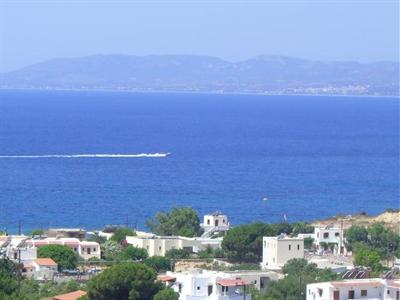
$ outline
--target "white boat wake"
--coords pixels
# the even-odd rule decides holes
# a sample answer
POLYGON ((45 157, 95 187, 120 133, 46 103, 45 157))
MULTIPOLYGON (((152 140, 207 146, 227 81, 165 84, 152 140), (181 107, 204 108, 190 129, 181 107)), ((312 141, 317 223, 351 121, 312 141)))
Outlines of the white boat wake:
POLYGON ((59 154, 37 155, 0 155, 0 159, 9 158, 142 158, 146 157, 153 158, 161 158, 166 157, 170 155, 170 153, 166 153, 162 152, 160 153, 150 153, 128 154, 73 154, 69 155, 65 154, 59 154))

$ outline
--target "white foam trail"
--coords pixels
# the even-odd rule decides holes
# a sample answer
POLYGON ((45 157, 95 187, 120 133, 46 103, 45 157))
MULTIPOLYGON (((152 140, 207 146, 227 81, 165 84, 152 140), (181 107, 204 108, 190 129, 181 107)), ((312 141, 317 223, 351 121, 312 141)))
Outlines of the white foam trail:
POLYGON ((138 154, 73 154, 69 155, 65 154, 61 154, 39 155, 0 155, 0 159, 3 158, 141 158, 145 157, 158 158, 166 157, 170 155, 170 153, 140 153, 138 154))

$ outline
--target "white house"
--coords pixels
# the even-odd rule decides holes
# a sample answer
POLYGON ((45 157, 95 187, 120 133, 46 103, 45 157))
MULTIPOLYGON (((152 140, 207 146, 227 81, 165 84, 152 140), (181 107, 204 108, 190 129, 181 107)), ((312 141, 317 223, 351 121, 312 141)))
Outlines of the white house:
POLYGON ((253 270, 245 271, 241 270, 239 271, 225 271, 225 273, 236 278, 239 278, 243 280, 248 283, 250 283, 258 290, 262 291, 262 292, 266 291, 269 285, 272 281, 276 281, 284 278, 283 274, 279 272, 262 270, 253 270))
POLYGON ((39 258, 30 262, 25 262, 23 265, 23 275, 28 278, 32 278, 36 280, 42 281, 53 280, 55 275, 56 273, 57 275, 57 264, 50 258, 39 258))
POLYGON ((344 245, 344 241, 343 230, 340 228, 328 226, 324 227, 316 227, 314 233, 314 246, 317 251, 321 254, 326 250, 330 250, 331 247, 334 255, 346 255, 346 249, 344 245), (325 245, 328 249, 323 249, 325 245))
POLYGON ((7 247, 6 250, 6 256, 11 260, 15 262, 19 262, 19 261, 23 262, 28 261, 32 261, 36 259, 37 257, 37 248, 35 247, 20 247, 16 246, 18 247, 7 247))
POLYGON ((287 263, 290 259, 299 258, 304 258, 304 242, 303 238, 292 238, 285 235, 281 235, 276 237, 263 237, 263 248, 262 267, 265 269, 279 269, 287 263))
POLYGON ((35 260, 37 257, 37 249, 26 244, 25 241, 27 238, 27 236, 21 235, 11 235, 3 238, 1 248, 1 255, 5 256, 11 260, 15 262, 22 262, 35 260))
POLYGON ((39 247, 53 244, 60 245, 68 246, 69 247, 82 258, 86 260, 90 258, 94 258, 101 259, 101 251, 100 246, 97 242, 81 241, 77 238, 46 238, 44 239, 32 239, 26 240, 26 244, 31 247, 39 247))
POLYGON ((201 226, 204 230, 204 232, 203 236, 210 236, 215 233, 225 233, 230 229, 230 225, 228 221, 227 215, 221 213, 221 212, 217 211, 216 212, 209 214, 205 215, 203 219, 203 224, 202 222, 201 226))
POLYGON ((386 280, 377 278, 375 279, 355 279, 340 281, 336 281, 316 283, 307 285, 306 294, 306 300, 346 300, 350 299, 377 300, 400 300, 400 280, 386 280))
POLYGON ((227 273, 201 270, 194 270, 194 271, 178 273, 167 272, 167 274, 159 278, 180 295, 179 300, 195 300, 199 299, 206 300, 251 300, 250 288, 252 284, 227 273))
POLYGON ((221 248, 222 238, 213 238, 215 239, 200 237, 196 237, 192 238, 177 236, 159 236, 151 234, 143 234, 139 236, 127 236, 126 239, 127 243, 132 245, 136 247, 142 248, 147 250, 149 256, 165 256, 166 251, 173 249, 186 249, 192 252, 197 252, 209 248, 216 249, 221 248))

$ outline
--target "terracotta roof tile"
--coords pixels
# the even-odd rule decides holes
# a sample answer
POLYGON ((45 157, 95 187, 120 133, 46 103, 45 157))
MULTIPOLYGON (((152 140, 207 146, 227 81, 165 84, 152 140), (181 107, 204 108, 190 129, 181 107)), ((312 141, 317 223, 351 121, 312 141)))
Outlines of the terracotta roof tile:
POLYGON ((53 260, 50 258, 39 258, 34 261, 39 265, 46 266, 57 266, 57 263, 53 260))
POLYGON ((228 286, 226 287, 235 286, 242 286, 247 285, 249 284, 240 279, 228 278, 224 278, 220 279, 217 279, 216 283, 222 286, 228 286))

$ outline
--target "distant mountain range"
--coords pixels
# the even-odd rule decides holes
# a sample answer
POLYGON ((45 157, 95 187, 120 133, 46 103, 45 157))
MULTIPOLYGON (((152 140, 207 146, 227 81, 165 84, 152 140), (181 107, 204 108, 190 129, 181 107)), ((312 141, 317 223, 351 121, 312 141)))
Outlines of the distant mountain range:
POLYGON ((51 60, 29 66, 16 71, 0 74, 0 88, 37 89, 94 89, 148 91, 181 91, 283 94, 332 94, 355 95, 382 95, 399 96, 399 62, 380 62, 364 64, 353 62, 327 62, 315 61, 279 56, 261 56, 235 63, 208 56, 175 55, 145 56, 115 55, 94 55, 80 58, 63 58, 51 60))

